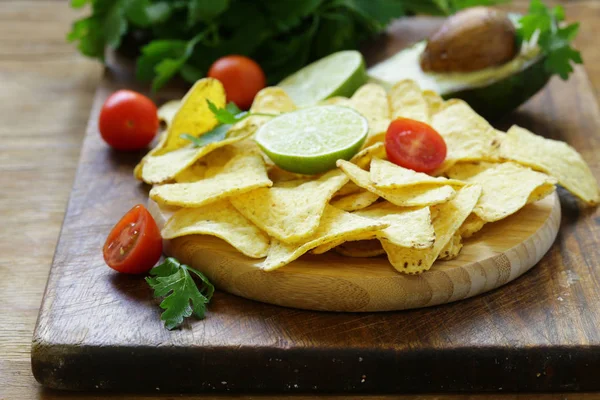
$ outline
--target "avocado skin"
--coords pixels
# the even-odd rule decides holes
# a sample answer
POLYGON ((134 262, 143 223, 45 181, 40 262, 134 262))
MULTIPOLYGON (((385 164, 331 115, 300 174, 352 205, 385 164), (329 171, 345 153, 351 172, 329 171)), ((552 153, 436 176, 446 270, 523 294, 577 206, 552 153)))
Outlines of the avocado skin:
POLYGON ((476 88, 447 93, 442 95, 443 99, 456 98, 464 100, 480 115, 489 120, 497 119, 516 109, 543 88, 550 79, 552 75, 547 72, 544 66, 545 56, 525 69, 490 85, 476 88))

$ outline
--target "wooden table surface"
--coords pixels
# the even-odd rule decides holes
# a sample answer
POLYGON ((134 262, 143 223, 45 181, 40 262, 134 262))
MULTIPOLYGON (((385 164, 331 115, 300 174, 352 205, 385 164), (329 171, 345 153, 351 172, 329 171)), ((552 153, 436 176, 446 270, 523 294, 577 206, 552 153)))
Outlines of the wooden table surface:
MULTIPOLYGON (((73 179, 88 116, 96 86, 102 74, 102 67, 94 61, 83 58, 64 39, 71 22, 79 14, 66 8, 66 2, 54 0, 0 0, 0 217, 3 222, 0 232, 0 351, 0 399, 96 399, 105 397, 89 394, 61 393, 42 389, 32 377, 29 353, 32 333, 73 179)), ((600 30, 600 1, 564 1, 568 17, 582 22, 578 46, 582 51, 590 78, 596 93, 600 93, 600 51, 596 43, 600 30)), ((400 398, 462 400, 473 399, 600 399, 596 394, 488 395, 377 396, 372 399, 400 398)), ((114 394, 111 398, 145 399, 160 397, 160 394, 135 396, 114 394)), ((523 9, 526 1, 515 1, 514 7, 523 9)), ((193 398, 176 395, 170 398, 193 398)))

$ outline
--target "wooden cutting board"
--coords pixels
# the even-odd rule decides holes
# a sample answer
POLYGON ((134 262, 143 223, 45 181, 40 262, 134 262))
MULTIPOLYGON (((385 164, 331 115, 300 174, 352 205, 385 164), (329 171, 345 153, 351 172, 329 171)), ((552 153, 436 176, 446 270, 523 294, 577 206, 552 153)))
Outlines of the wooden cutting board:
MULTIPOLYGON (((145 282, 138 277, 122 276, 105 267, 100 249, 110 228, 133 204, 146 202, 148 188, 132 179, 132 168, 144 153, 125 154, 111 151, 100 140, 96 126, 100 105, 113 90, 126 87, 139 90, 130 74, 110 70, 98 89, 81 155, 81 159, 33 339, 32 364, 35 377, 47 387, 74 390, 189 391, 218 392, 340 392, 535 391, 600 390, 600 354, 600 214, 598 209, 582 208, 571 196, 560 191, 562 219, 556 242, 536 267, 515 281, 489 293, 451 304, 399 312, 369 313, 342 313, 305 311, 260 303, 217 291, 205 320, 187 322, 180 331, 167 331, 159 320, 160 310, 145 282)), ((546 89, 497 127, 504 129, 514 122, 544 136, 566 141, 579 150, 598 178, 600 174, 600 115, 585 72, 581 67, 567 83, 554 79, 546 89)), ((402 21, 367 51, 369 60, 376 63, 410 42, 426 36, 438 23, 432 19, 402 21)), ((155 99, 159 102, 182 94, 174 91, 155 99)), ((318 299, 317 288, 304 293, 307 299, 318 299)))

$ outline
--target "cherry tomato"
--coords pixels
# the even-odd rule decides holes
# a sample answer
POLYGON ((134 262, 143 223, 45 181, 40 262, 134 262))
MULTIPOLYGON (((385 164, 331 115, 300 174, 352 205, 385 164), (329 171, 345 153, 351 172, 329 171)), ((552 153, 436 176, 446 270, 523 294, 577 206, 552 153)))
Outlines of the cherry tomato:
POLYGON ((398 118, 389 125, 385 138, 385 146, 388 159, 392 162, 400 166, 420 172, 430 173, 440 166, 446 157, 447 149, 445 142, 441 135, 430 126, 419 121, 403 118, 398 118))
POLYGON ((122 273, 135 274, 145 273, 153 267, 159 259, 162 253, 162 238, 158 227, 155 221, 144 205, 138 204, 131 209, 113 228, 109 234, 103 248, 103 253, 104 259, 110 268, 122 273))
POLYGON ((159 125, 156 106, 149 98, 136 92, 128 90, 119 90, 113 94, 107 99, 102 107, 99 118, 99 130, 104 141, 112 147, 119 150, 135 150, 145 148, 152 140, 156 135, 159 125))
POLYGON ((208 72, 208 76, 219 80, 224 86, 228 100, 234 102, 240 109, 249 109, 256 94, 265 87, 266 83, 265 74, 259 65, 253 60, 243 56, 235 55, 231 55, 220 58, 213 63, 208 72))

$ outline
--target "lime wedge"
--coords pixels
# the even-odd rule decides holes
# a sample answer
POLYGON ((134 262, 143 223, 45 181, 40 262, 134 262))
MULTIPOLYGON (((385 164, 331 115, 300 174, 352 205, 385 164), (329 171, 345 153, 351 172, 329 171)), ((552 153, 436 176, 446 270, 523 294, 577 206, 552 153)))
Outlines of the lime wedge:
POLYGON ((331 105, 310 107, 283 114, 274 118, 262 126, 257 132, 255 138, 256 142, 275 164, 284 169, 293 172, 303 174, 317 174, 334 168, 337 160, 342 159, 348 160, 359 151, 366 138, 368 130, 367 120, 360 114, 354 110, 347 107, 331 105))
POLYGON ((339 51, 312 63, 286 78, 278 84, 293 100, 299 106, 307 106, 314 105, 321 101, 334 96, 342 96, 349 97, 361 86, 367 82, 367 78, 364 59, 358 51, 339 51))

